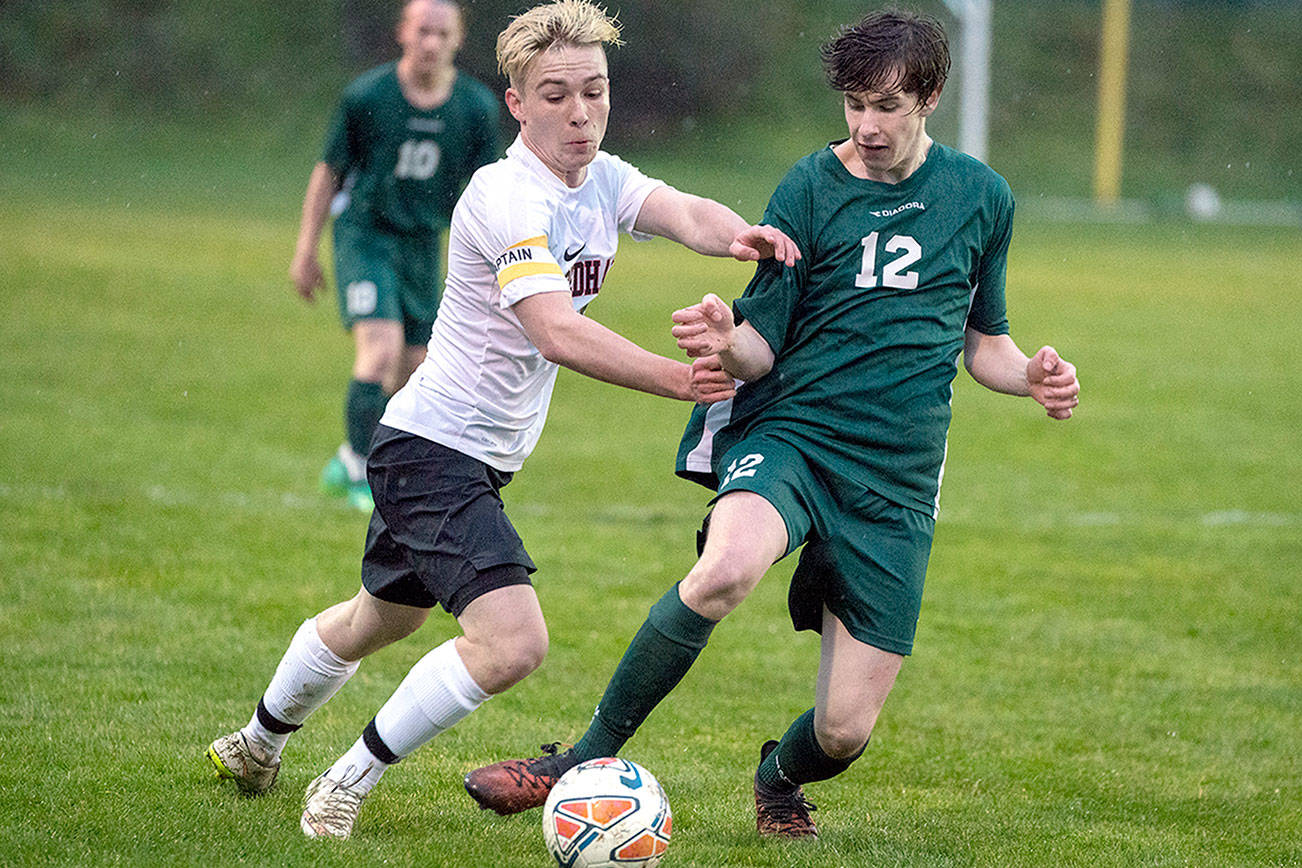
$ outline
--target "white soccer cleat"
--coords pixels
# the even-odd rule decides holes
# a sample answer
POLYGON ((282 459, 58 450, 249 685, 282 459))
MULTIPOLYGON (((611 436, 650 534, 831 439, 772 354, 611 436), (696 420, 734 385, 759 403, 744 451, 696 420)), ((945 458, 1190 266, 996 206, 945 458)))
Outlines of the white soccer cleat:
POLYGON ((214 741, 208 749, 207 756, 214 767, 218 778, 233 780, 244 794, 259 795, 267 791, 275 782, 280 766, 279 758, 269 764, 261 762, 250 749, 241 731, 236 731, 214 741))
POLYGON ((345 839, 349 837, 362 803, 366 796, 358 787, 351 787, 330 778, 324 772, 310 784, 306 792, 305 807, 301 820, 302 831, 310 838, 330 838, 345 839))

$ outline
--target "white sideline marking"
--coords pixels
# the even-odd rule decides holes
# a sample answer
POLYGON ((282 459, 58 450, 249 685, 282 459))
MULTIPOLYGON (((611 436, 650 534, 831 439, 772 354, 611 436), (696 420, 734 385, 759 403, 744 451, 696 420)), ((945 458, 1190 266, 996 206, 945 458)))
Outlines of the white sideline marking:
MULTIPOLYGON (((215 503, 239 511, 253 511, 257 509, 276 508, 317 511, 335 501, 323 495, 305 496, 292 492, 278 492, 266 490, 246 492, 226 491, 199 492, 153 484, 131 490, 125 487, 105 486, 96 490, 93 494, 124 499, 137 493, 152 502, 166 506, 203 506, 215 503)), ((0 499, 36 499, 59 502, 83 499, 81 495, 72 495, 66 485, 40 485, 0 483, 0 499)))
POLYGON ((1208 513, 1202 517, 1202 523, 1207 526, 1247 525, 1266 526, 1285 526, 1294 522, 1295 517, 1286 514, 1272 513, 1257 513, 1240 510, 1223 511, 1208 513))
POLYGON ((173 489, 155 483, 145 489, 146 497, 155 502, 170 506, 195 506, 216 501, 236 509, 247 510, 268 505, 316 511, 324 504, 334 500, 323 495, 308 497, 291 492, 264 491, 260 492, 216 492, 211 495, 203 495, 190 491, 173 489))
MULTIPOLYGON (((238 491, 198 491, 159 484, 149 484, 133 489, 106 485, 95 492, 106 497, 130 497, 134 493, 163 506, 209 506, 215 504, 237 511, 254 511, 273 508, 318 512, 324 507, 335 506, 345 509, 345 502, 322 495, 268 490, 238 491)), ((1194 524, 1204 527, 1285 527, 1298 524, 1302 517, 1300 513, 1259 512, 1237 509, 1223 509, 1186 517, 1172 518, 1164 523, 1171 525, 1194 524)), ((1139 524, 1153 519, 1109 511, 1084 511, 1020 517, 1023 525, 1065 525, 1077 527, 1107 527, 1139 524)), ((669 508, 614 502, 587 511, 588 520, 610 523, 674 521, 681 517, 669 508)), ((66 485, 15 484, 0 482, 0 500, 35 499, 63 502, 82 498, 71 493, 66 485)), ((508 509, 526 515, 542 517, 557 515, 572 516, 573 511, 549 502, 521 501, 509 504, 508 509)), ((979 512, 973 508, 942 511, 941 522, 970 524, 978 520, 979 512)), ((699 517, 697 510, 681 518, 696 521, 699 517)))

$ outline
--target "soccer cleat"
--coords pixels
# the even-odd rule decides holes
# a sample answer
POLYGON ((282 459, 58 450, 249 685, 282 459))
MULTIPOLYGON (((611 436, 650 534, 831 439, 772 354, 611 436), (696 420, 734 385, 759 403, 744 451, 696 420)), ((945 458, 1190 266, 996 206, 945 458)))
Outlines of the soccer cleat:
POLYGON ((319 487, 322 493, 332 497, 344 497, 348 495, 351 481, 347 468, 339 456, 335 454, 327 463, 322 470, 319 479, 319 487))
POLYGON ((561 752, 559 742, 541 746, 544 756, 527 759, 507 760, 475 769, 464 777, 464 787, 481 809, 492 810, 501 815, 508 815, 544 805, 550 791, 562 775, 580 762, 571 748, 561 752))
POLYGON ((312 781, 306 792, 305 805, 300 824, 305 835, 311 838, 329 838, 348 839, 366 794, 359 789, 331 779, 324 773, 312 781))
MULTIPOLYGON (((810 815, 817 807, 805 798, 801 787, 797 786, 794 790, 786 791, 763 785, 759 782, 757 773, 754 788, 757 818, 757 829, 760 836, 796 839, 817 837, 818 830, 810 815)), ((761 747, 761 763, 778 745, 777 740, 769 740, 761 747)))
POLYGON ((369 513, 373 510, 375 505, 372 493, 366 480, 352 483, 348 486, 347 495, 348 506, 358 511, 369 513))
POLYGON ((279 758, 270 764, 262 763, 250 749, 241 731, 237 731, 213 741, 207 751, 207 756, 214 767, 219 779, 234 780, 241 791, 250 796, 260 795, 268 790, 275 782, 280 766, 279 758))

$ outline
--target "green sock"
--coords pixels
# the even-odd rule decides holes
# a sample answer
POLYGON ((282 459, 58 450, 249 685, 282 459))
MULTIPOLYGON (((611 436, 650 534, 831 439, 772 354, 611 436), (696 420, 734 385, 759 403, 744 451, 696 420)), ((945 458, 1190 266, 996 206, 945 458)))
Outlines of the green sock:
POLYGON ((575 746, 575 754, 582 760, 616 755, 654 708, 680 681, 706 644, 715 622, 700 615, 683 603, 676 584, 651 609, 648 617, 631 642, 609 683, 586 733, 575 746))
POLYGON ((354 379, 349 382, 346 396, 345 411, 345 424, 348 443, 355 453, 363 457, 367 455, 372 437, 386 406, 387 398, 380 383, 359 381, 354 379))
POLYGON ((783 736, 778 745, 761 763, 755 777, 760 784, 776 789, 789 790, 803 784, 832 778, 847 769, 863 752, 864 748, 849 758, 839 759, 828 756, 818 743, 814 730, 814 710, 812 707, 795 720, 783 736))

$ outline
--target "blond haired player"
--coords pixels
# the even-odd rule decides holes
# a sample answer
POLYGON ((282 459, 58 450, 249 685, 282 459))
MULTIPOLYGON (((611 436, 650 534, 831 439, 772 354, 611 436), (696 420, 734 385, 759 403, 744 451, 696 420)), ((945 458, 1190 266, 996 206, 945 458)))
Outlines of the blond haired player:
POLYGON ((752 226, 717 202, 681 193, 600 149, 611 104, 605 45, 618 43, 619 27, 600 8, 581 0, 567 0, 535 7, 512 21, 498 38, 498 63, 510 81, 505 103, 521 129, 505 159, 477 171, 455 209, 450 230, 448 279, 426 359, 388 405, 368 458, 368 476, 376 502, 366 542, 360 593, 301 625, 247 726, 215 741, 208 753, 218 772, 252 793, 272 785, 288 735, 338 690, 366 655, 417 630, 436 604, 451 612, 463 632, 420 659, 352 746, 308 787, 301 829, 311 837, 348 837, 363 800, 387 768, 535 670, 547 650, 548 633, 529 575, 536 568, 503 510, 499 492, 528 456, 540 436, 559 365, 620 386, 687 401, 713 402, 733 395, 733 380, 712 361, 687 364, 650 353, 582 314, 600 290, 615 257, 618 233, 669 238, 703 254, 794 263, 799 255, 788 237, 772 227, 752 226))

